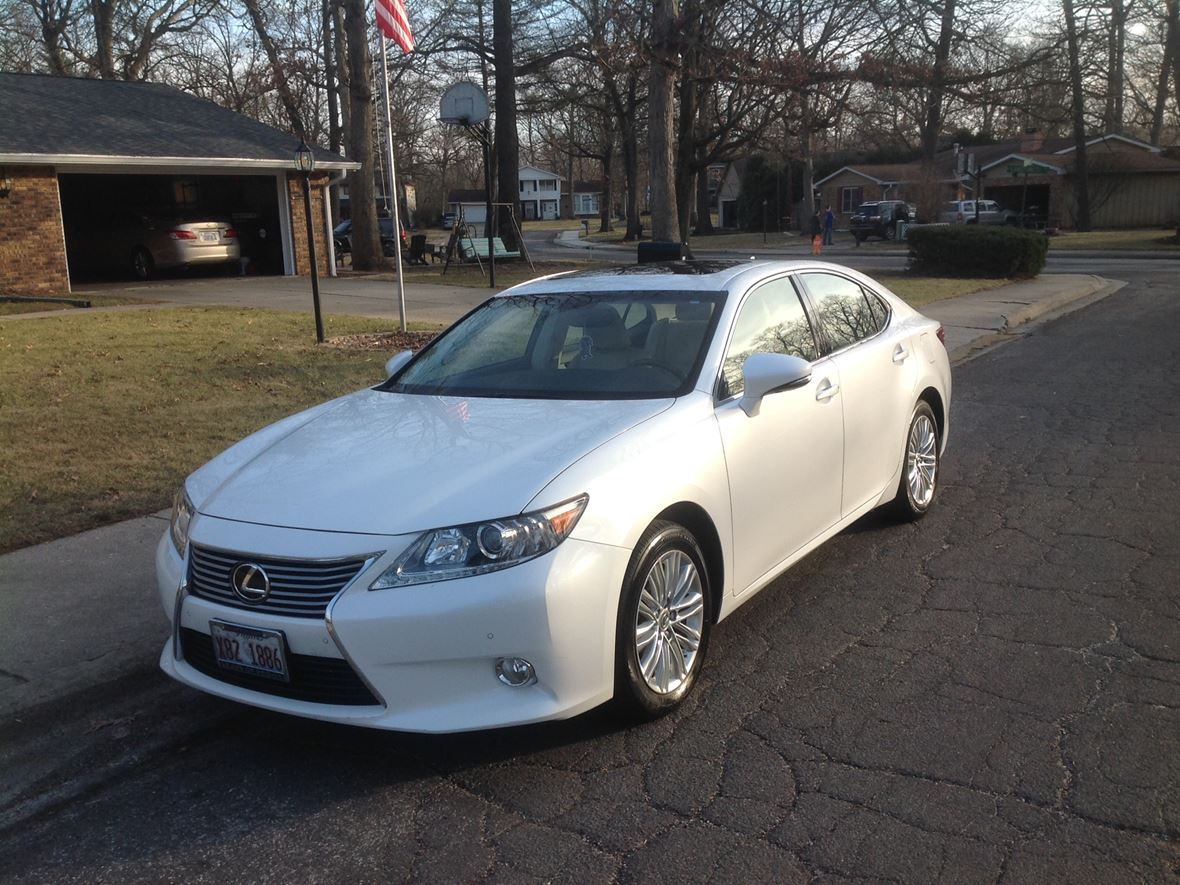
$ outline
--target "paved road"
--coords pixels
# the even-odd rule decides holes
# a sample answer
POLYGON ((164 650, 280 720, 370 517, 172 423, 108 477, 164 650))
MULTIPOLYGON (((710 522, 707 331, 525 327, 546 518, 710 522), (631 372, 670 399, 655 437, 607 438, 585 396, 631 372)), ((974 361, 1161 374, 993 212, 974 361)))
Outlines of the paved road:
POLYGON ((112 712, 95 701, 90 729, 119 745, 160 746, 131 771, 0 835, 0 879, 62 881, 323 879, 784 881, 866 876, 908 881, 1165 881, 1180 876, 1180 420, 1175 369, 1180 309, 1173 273, 1138 273, 1122 292, 964 364, 957 372, 952 441, 940 503, 922 524, 901 528, 870 516, 809 558, 718 628, 695 702, 660 722, 627 730, 601 711, 568 723, 477 735, 425 739, 339 728, 243 709, 155 681, 143 688, 150 703, 112 712))

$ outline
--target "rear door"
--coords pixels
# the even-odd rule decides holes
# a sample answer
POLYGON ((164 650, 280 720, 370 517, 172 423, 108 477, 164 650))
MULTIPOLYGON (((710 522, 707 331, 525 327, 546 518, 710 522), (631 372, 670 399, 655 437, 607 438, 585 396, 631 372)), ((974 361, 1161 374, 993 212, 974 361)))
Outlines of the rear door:
POLYGON ((839 375, 844 434, 843 486, 841 497, 841 517, 846 516, 882 494, 894 475, 901 458, 917 374, 917 363, 908 334, 892 322, 887 302, 852 279, 833 272, 810 272, 799 275, 817 315, 821 352, 836 365, 839 375))

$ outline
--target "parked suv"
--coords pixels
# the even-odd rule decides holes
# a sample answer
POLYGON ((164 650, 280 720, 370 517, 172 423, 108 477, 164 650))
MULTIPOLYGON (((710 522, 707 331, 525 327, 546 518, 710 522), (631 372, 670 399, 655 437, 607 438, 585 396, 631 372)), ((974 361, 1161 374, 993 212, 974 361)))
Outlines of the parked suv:
POLYGON ((909 222, 915 220, 915 208, 902 201, 877 201, 862 203, 850 218, 850 229, 859 244, 870 236, 877 236, 887 240, 896 239, 898 222, 909 222))
POLYGON ((995 200, 978 200, 978 217, 976 213, 976 201, 972 200, 955 201, 945 204, 940 221, 953 224, 961 223, 972 224, 976 223, 994 225, 1006 224, 1015 225, 1020 223, 1019 213, 1005 208, 995 200))
MULTIPOLYGON (((337 256, 342 256, 351 252, 351 236, 352 222, 349 218, 334 228, 334 243, 337 256)), ((383 254, 388 257, 394 255, 395 244, 393 230, 393 219, 389 217, 379 217, 378 221, 383 254)), ((409 248, 406 232, 403 226, 401 233, 401 244, 403 249, 409 248)))

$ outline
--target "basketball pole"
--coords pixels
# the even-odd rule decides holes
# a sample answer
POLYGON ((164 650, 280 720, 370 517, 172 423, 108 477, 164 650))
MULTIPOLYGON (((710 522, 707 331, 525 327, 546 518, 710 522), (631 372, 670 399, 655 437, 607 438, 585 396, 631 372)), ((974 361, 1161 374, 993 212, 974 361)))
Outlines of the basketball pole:
POLYGON ((406 306, 402 265, 400 210, 397 189, 392 133, 391 111, 388 86, 387 43, 385 35, 378 29, 380 33, 382 72, 382 89, 385 111, 386 146, 390 177, 390 186, 392 197, 395 258, 395 265, 398 289, 400 322, 401 332, 407 332, 406 306))

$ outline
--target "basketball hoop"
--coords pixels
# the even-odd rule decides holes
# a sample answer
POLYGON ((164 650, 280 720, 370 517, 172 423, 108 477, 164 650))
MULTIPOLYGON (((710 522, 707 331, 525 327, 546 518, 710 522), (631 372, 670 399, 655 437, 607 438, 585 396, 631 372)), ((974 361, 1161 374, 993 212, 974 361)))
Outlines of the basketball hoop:
POLYGON ((489 102, 485 91, 474 83, 464 81, 449 87, 444 93, 440 102, 440 122, 470 127, 486 123, 490 114, 489 102))

